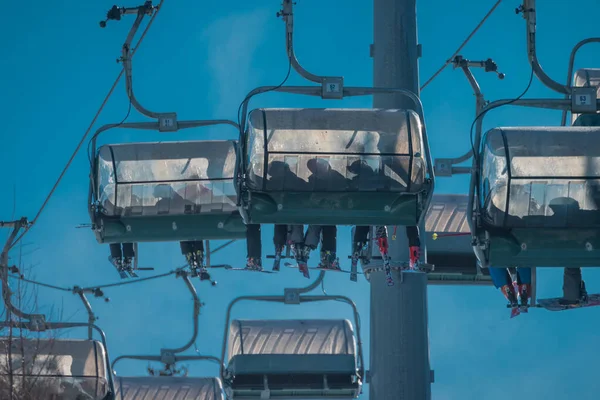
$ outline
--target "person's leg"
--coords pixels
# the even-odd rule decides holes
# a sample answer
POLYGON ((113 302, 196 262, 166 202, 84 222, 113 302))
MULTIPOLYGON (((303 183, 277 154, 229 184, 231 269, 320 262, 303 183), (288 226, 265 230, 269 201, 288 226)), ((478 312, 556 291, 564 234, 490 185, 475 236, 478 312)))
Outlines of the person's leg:
POLYGON ((290 241, 294 244, 300 245, 304 245, 304 225, 290 225, 289 229, 290 235, 290 241))
POLYGON ((301 260, 305 262, 307 261, 310 250, 305 246, 304 239, 304 225, 291 225, 290 240, 294 248, 294 252, 296 260, 301 260))
POLYGON ((110 255, 112 259, 116 261, 118 260, 120 262, 123 256, 122 251, 121 244, 119 243, 112 243, 109 245, 110 251, 110 255))
POLYGON ((246 268, 253 269, 262 269, 262 260, 261 237, 261 226, 258 224, 250 224, 246 226, 247 230, 246 234, 247 244, 247 259, 246 268))
POLYGON ((192 243, 194 242, 187 241, 183 241, 181 242, 180 243, 180 247, 182 255, 186 256, 189 254, 193 253, 193 248, 192 243))
POLYGON ((330 226, 322 226, 322 250, 330 253, 335 254, 337 249, 337 227, 334 225, 330 226))
POLYGON ((197 241, 192 242, 194 256, 199 267, 204 268, 205 253, 204 250, 204 242, 201 240, 197 241))
POLYGON ((195 263, 194 242, 192 241, 184 241, 180 242, 180 247, 182 255, 186 258, 186 261, 190 267, 192 269, 196 267, 195 263))
POLYGON ((376 226, 375 233, 376 238, 379 248, 382 257, 387 257, 388 252, 389 248, 388 241, 388 235, 387 228, 384 224, 383 226, 376 226))
POLYGON ((410 253, 409 264, 410 268, 412 269, 416 268, 419 262, 420 258, 420 249, 421 243, 420 245, 419 228, 416 226, 406 226, 406 233, 408 238, 409 246, 409 255, 410 253))
POLYGON ((498 289, 500 289, 506 299, 512 304, 517 303, 517 298, 512 284, 512 280, 506 268, 501 268, 489 267, 489 273, 494 285, 498 289))
POLYGON ((311 251, 316 249, 321 239, 322 225, 309 225, 307 229, 306 233, 304 237, 304 243, 311 251))
POLYGON ((358 256, 363 266, 367 265, 369 263, 371 254, 364 254, 368 248, 369 234, 372 226, 355 226, 352 241, 353 257, 358 256))
POLYGON ((278 253, 282 253, 286 245, 287 239, 288 230, 288 226, 284 224, 276 224, 274 227, 274 232, 273 241, 275 249, 276 254, 278 253))
POLYGON ((574 304, 580 301, 584 291, 585 287, 582 277, 580 268, 564 268, 563 281, 563 297, 562 302, 566 304, 574 304))
POLYGON ((134 244, 132 243, 123 243, 122 245, 123 257, 123 263, 126 268, 131 268, 133 259, 134 259, 136 255, 134 249, 134 244))
POLYGON ((521 305, 526 306, 528 303, 528 301, 531 295, 532 288, 531 283, 531 268, 517 268, 517 277, 518 293, 521 300, 521 305))
POLYGON ((362 249, 363 245, 367 243, 370 226, 355 226, 353 241, 354 245, 362 244, 358 250, 362 249))
POLYGON ((310 248, 304 244, 304 225, 292 225, 291 228, 290 239, 292 243, 293 250, 294 256, 300 272, 307 278, 311 277, 310 276, 308 269, 307 263, 310 252, 310 248))
POLYGON ((336 253, 337 247, 337 227, 334 225, 330 226, 323 226, 322 229, 321 261, 321 263, 328 268, 339 269, 339 264, 336 253))
POLYGON ((109 260, 114 267, 120 272, 122 271, 123 265, 123 257, 121 245, 120 243, 111 243, 110 245, 109 243, 110 253, 109 260))

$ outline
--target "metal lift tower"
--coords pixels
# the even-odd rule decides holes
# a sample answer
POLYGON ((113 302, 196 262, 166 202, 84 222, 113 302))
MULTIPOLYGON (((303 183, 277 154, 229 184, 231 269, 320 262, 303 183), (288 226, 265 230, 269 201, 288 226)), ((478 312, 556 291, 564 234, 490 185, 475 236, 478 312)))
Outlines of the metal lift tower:
MULTIPOLYGON (((405 273, 401 284, 399 272, 394 272, 395 286, 387 287, 384 272, 373 272, 370 279, 371 290, 370 299, 370 360, 369 399, 374 400, 430 400, 432 375, 429 362, 427 295, 427 277, 425 273, 405 273)), ((419 95, 419 83, 418 64, 419 50, 417 42, 416 0, 374 0, 374 40, 371 52, 374 61, 373 76, 374 87, 404 88, 419 95)), ((383 108, 415 109, 410 99, 400 95, 374 94, 373 108, 383 108)), ((404 229, 399 227, 395 241, 390 240, 389 253, 393 261, 409 261, 408 241, 404 229)), ((388 227, 389 235, 393 231, 393 227, 388 227)))

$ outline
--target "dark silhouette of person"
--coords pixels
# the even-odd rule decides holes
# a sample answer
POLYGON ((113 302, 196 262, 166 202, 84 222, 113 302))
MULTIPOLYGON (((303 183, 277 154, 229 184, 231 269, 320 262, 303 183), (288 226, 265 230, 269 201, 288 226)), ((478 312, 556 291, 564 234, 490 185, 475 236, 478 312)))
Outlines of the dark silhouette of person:
POLYGON ((350 181, 350 186, 352 190, 365 191, 372 191, 389 187, 389 182, 386 187, 386 181, 392 181, 389 177, 384 177, 378 173, 362 158, 351 163, 347 168, 347 171, 355 175, 350 181))
MULTIPOLYGON (((311 251, 315 250, 321 241, 321 247, 319 268, 333 269, 340 270, 339 260, 336 254, 337 250, 337 227, 334 225, 310 225, 307 230, 304 240, 306 252, 306 262, 311 251)), ((345 191, 347 187, 347 180, 342 174, 332 168, 327 159, 323 158, 312 158, 307 163, 307 167, 312 174, 308 177, 308 184, 316 192, 339 191, 345 191)))

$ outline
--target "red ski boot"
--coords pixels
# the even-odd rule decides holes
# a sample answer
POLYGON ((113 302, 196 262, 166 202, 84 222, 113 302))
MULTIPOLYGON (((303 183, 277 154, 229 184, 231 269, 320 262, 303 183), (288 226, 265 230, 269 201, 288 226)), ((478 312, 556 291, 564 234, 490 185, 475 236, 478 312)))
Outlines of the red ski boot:
POLYGON ((521 312, 527 313, 528 311, 529 306, 528 302, 531 294, 531 284, 520 284, 522 285, 518 285, 518 291, 520 302, 520 308, 521 312))
POLYGON ((505 285, 501 287, 501 289, 502 293, 509 302, 511 307, 511 318, 513 318, 519 315, 520 313, 519 307, 518 305, 517 296, 515 291, 513 285, 505 285))
POLYGON ((418 269, 420 257, 420 246, 410 246, 409 249, 410 256, 409 263, 409 269, 414 270, 418 269))

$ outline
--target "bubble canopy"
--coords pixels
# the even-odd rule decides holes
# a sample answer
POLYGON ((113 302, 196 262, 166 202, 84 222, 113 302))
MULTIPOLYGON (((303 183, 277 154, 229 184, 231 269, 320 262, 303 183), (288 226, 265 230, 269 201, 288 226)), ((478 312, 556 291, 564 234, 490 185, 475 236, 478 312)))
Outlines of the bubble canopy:
POLYGON ((399 221, 414 220, 417 207, 410 213, 395 207, 429 188, 427 177, 428 167, 425 158, 422 123, 418 115, 410 110, 356 109, 257 109, 250 112, 244 142, 244 160, 242 168, 245 172, 244 188, 252 195, 249 201, 244 197, 251 221, 271 223, 277 219, 284 223, 312 223, 326 218, 328 224, 348 225, 362 222, 361 215, 371 214, 371 225, 374 220, 399 221), (376 199, 372 195, 373 191, 381 195, 376 199))
POLYGON ((478 200, 481 213, 477 218, 476 231, 482 253, 478 255, 484 266, 542 266, 567 267, 596 266, 600 261, 600 184, 600 127, 503 127, 490 130, 484 135, 479 159, 478 200))
POLYGON ((115 144, 105 145, 99 148, 96 163, 95 191, 97 202, 97 216, 101 218, 124 219, 137 219, 136 223, 146 220, 151 225, 138 230, 148 235, 149 240, 167 238, 186 240, 205 238, 223 238, 215 232, 216 237, 197 237, 206 235, 202 230, 201 225, 207 225, 216 230, 219 223, 225 224, 229 218, 238 218, 237 205, 237 196, 234 184, 237 159, 237 142, 231 140, 213 141, 162 142, 115 144), (172 224, 187 226, 193 221, 198 225, 198 235, 190 231, 174 228, 172 224), (203 219, 185 222, 184 217, 196 216, 203 219), (176 218, 169 221, 168 217, 176 218))

